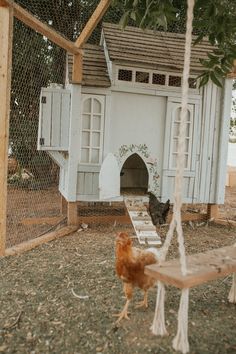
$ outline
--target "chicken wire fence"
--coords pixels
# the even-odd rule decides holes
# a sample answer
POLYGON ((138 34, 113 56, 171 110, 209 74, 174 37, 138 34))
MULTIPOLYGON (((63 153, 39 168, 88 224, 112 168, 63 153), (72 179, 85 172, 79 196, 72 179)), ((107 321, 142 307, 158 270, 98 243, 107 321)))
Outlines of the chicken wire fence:
MULTIPOLYGON (((18 20, 14 18, 13 43, 13 50, 9 139, 8 178, 7 217, 7 238, 6 247, 10 247, 39 236, 65 223, 66 219, 61 210, 60 195, 58 188, 59 169, 46 152, 37 150, 37 140, 39 116, 39 105, 41 88, 50 86, 54 83, 64 85, 66 77, 66 52, 43 36, 28 27, 18 20)), ((75 41, 98 5, 99 1, 89 0, 82 1, 78 0, 17 0, 16 2, 38 19, 54 29, 69 40, 75 41)), ((121 222, 127 221, 127 214, 123 203, 79 203, 78 208, 78 216, 82 222, 88 222, 93 223, 111 220, 121 222)), ((110 6, 102 21, 111 22, 117 24, 122 16, 122 8, 110 6)), ((101 22, 90 36, 89 43, 99 44, 101 32, 101 22)), ((169 31, 185 32, 184 17, 182 22, 178 21, 169 31)), ((161 77, 154 77, 153 81, 159 84, 165 80, 161 77)), ((148 80, 140 74, 136 80, 148 80)))
POLYGON ((62 49, 47 41, 44 37, 27 27, 20 21, 14 18, 11 93, 9 139, 7 217, 7 247, 23 242, 44 233, 55 224, 59 222, 60 208, 60 197, 58 193, 58 168, 46 153, 37 151, 37 142, 39 111, 39 100, 41 88, 47 86, 53 82, 64 83, 64 65, 66 53, 62 49), (48 217, 47 223, 40 219, 48 217))
MULTIPOLYGON (((61 209, 61 197, 58 189, 59 169, 46 152, 37 150, 37 142, 39 115, 40 93, 42 87, 48 87, 54 83, 64 85, 66 72, 66 52, 43 36, 28 27, 18 20, 14 18, 11 90, 8 165, 7 221, 7 237, 6 244, 7 248, 42 235, 66 223, 66 218, 61 209)), ((77 38, 100 1, 52 1, 35 0, 30 2, 26 0, 20 0, 15 2, 25 9, 38 19, 50 26, 66 38, 73 41, 77 38)), ((125 214, 124 206, 113 206, 109 203, 102 204, 92 203, 81 203, 78 207, 78 216, 81 217, 81 222, 93 223, 113 215, 119 217, 125 214)), ((100 35, 99 25, 90 38, 90 43, 99 43, 100 35)), ((111 10, 107 17, 114 22, 118 22, 120 15, 111 10)))

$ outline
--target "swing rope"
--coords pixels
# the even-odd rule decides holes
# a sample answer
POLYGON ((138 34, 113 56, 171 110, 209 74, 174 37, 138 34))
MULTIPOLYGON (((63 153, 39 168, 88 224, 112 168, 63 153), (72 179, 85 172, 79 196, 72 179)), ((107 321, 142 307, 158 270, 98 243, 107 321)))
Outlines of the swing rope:
MULTIPOLYGON (((165 260, 176 228, 180 257, 181 271, 183 275, 187 275, 187 270, 185 250, 183 233, 181 220, 182 192, 184 168, 185 161, 184 160, 185 138, 188 107, 188 93, 189 85, 188 83, 190 67, 191 48, 192 38, 192 24, 193 18, 194 0, 188 0, 187 20, 184 63, 183 77, 182 94, 179 137, 178 141, 177 164, 175 183, 173 215, 164 245, 161 250, 160 263, 164 262, 165 260)), ((182 291, 178 316, 178 328, 176 336, 173 341, 173 348, 182 352, 185 353, 189 352, 188 333, 188 315, 189 289, 183 289, 182 291)), ((152 332, 156 335, 166 335, 167 331, 165 325, 164 307, 165 289, 164 284, 159 281, 158 285, 156 306, 153 323, 151 327, 152 332)))

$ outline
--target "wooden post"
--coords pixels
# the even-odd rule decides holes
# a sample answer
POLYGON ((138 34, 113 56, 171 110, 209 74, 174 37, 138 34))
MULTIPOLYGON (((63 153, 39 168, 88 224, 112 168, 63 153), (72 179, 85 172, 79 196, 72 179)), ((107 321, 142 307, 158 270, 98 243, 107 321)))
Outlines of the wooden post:
POLYGON ((68 202, 67 207, 67 222, 68 226, 77 225, 78 225, 78 219, 77 206, 77 202, 68 202))
POLYGON ((80 128, 78 123, 78 119, 81 115, 81 85, 73 84, 71 90, 71 103, 70 120, 69 143, 67 172, 67 191, 66 191, 68 203, 67 210, 67 216, 68 225, 78 225, 77 208, 77 192, 78 174, 77 167, 79 163, 79 156, 77 148, 78 141, 80 140, 80 128))
POLYGON ((11 65, 12 49, 13 14, 11 8, 2 6, 0 4, 0 256, 5 255, 6 233, 6 224, 7 212, 6 208, 7 204, 7 177, 8 155, 9 120, 10 102, 11 65))
POLYGON ((219 208, 218 204, 208 204, 207 207, 207 216, 208 220, 211 219, 217 219, 219 216, 219 208))
POLYGON ((61 202, 60 211, 62 215, 67 215, 67 202, 65 198, 61 195, 61 202))
POLYGON ((217 180, 216 183, 216 197, 215 202, 218 204, 224 204, 225 194, 225 186, 227 170, 227 159, 228 145, 228 141, 230 122, 231 111, 232 91, 232 87, 233 83, 232 79, 226 78, 224 82, 224 87, 222 101, 223 105, 221 105, 220 129, 219 133, 218 152, 217 180))
POLYGON ((76 54, 78 55, 74 55, 73 62, 72 80, 72 83, 79 84, 83 83, 82 82, 83 63, 83 55, 81 54, 76 54))
MULTIPOLYGON (((111 4, 111 0, 100 0, 100 2, 88 21, 85 26, 75 43, 75 45, 78 49, 82 48, 89 38, 99 22, 102 18, 111 4)), ((74 55, 73 69, 72 76, 72 83, 80 84, 82 83, 83 63, 83 54, 79 53, 81 54, 78 54, 74 55)))

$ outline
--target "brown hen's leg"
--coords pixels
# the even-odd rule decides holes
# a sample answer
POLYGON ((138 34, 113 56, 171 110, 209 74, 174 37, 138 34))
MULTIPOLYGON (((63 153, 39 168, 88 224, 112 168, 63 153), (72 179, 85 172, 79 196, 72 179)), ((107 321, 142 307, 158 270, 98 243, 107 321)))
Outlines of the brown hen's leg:
POLYGON ((124 287, 123 287, 125 295, 127 300, 123 309, 121 312, 121 313, 113 315, 114 316, 118 317, 118 321, 117 319, 116 323, 120 322, 120 320, 124 318, 129 320, 128 313, 128 307, 130 302, 132 298, 133 293, 133 289, 132 284, 126 283, 124 283, 124 287))
POLYGON ((143 301, 142 301, 138 303, 137 302, 136 308, 143 307, 147 308, 148 306, 148 296, 147 291, 144 291, 144 297, 143 301))

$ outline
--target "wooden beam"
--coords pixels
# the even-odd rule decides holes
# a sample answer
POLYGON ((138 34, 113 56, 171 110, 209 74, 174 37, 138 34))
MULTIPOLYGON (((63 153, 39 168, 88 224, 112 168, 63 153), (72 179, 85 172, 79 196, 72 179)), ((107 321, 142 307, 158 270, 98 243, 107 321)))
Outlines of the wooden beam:
MULTIPOLYGON (((75 44, 78 48, 82 48, 89 38, 99 22, 100 21, 107 10, 111 3, 111 0, 101 0, 97 7, 85 26, 75 43, 75 44)), ((83 68, 83 55, 82 54, 78 55, 74 55, 73 69, 72 74, 72 83, 79 84, 83 83, 82 82, 83 68)))
POLYGON ((4 255, 5 251, 6 235, 6 223, 7 213, 6 209, 7 201, 7 182, 8 160, 8 149, 9 127, 10 98, 11 74, 12 50, 13 21, 13 14, 11 8, 0 6, 0 192, 1 190, 0 197, 0 256, 4 255))
POLYGON ((0 6, 4 7, 8 7, 8 5, 5 0, 0 0, 0 6))
POLYGON ((83 55, 81 54, 76 54, 78 55, 74 55, 73 62, 72 80, 72 83, 79 84, 83 83, 82 82, 83 64, 83 55))
POLYGON ((217 224, 230 227, 235 227, 236 229, 236 221, 234 220, 219 218, 218 218, 214 220, 214 223, 217 224))
MULTIPOLYGON (((117 224, 121 224, 130 225, 131 222, 129 216, 127 215, 120 216, 118 215, 112 215, 100 216, 102 215, 96 216, 80 216, 79 214, 78 219, 80 224, 84 223, 89 225, 94 224, 94 225, 99 224, 104 224, 112 226, 112 225, 117 224)), ((116 228, 116 226, 113 227, 116 228)))
POLYGON ((14 246, 8 249, 6 249, 5 255, 8 256, 12 256, 32 249, 40 245, 53 240, 57 239, 57 238, 66 236, 78 230, 76 226, 68 226, 49 233, 35 239, 21 243, 21 244, 14 246))
POLYGON ((15 17, 34 30, 40 33, 56 44, 60 47, 73 54, 77 54, 82 52, 81 51, 77 46, 76 47, 74 42, 68 40, 62 36, 57 32, 54 30, 49 26, 43 23, 20 6, 11 0, 0 0, 4 3, 13 8, 15 17))
POLYGON ((97 7, 85 26, 75 43, 75 45, 79 48, 81 48, 87 41, 95 28, 102 18, 109 7, 111 3, 111 0, 101 0, 97 7))
POLYGON ((176 287, 181 289, 193 287, 209 281, 223 277, 236 272, 236 247, 232 246, 228 246, 213 250, 202 253, 187 256, 187 266, 188 272, 186 276, 181 273, 180 260, 173 260, 165 262, 161 265, 155 264, 145 267, 145 274, 146 274, 162 282, 176 287))

